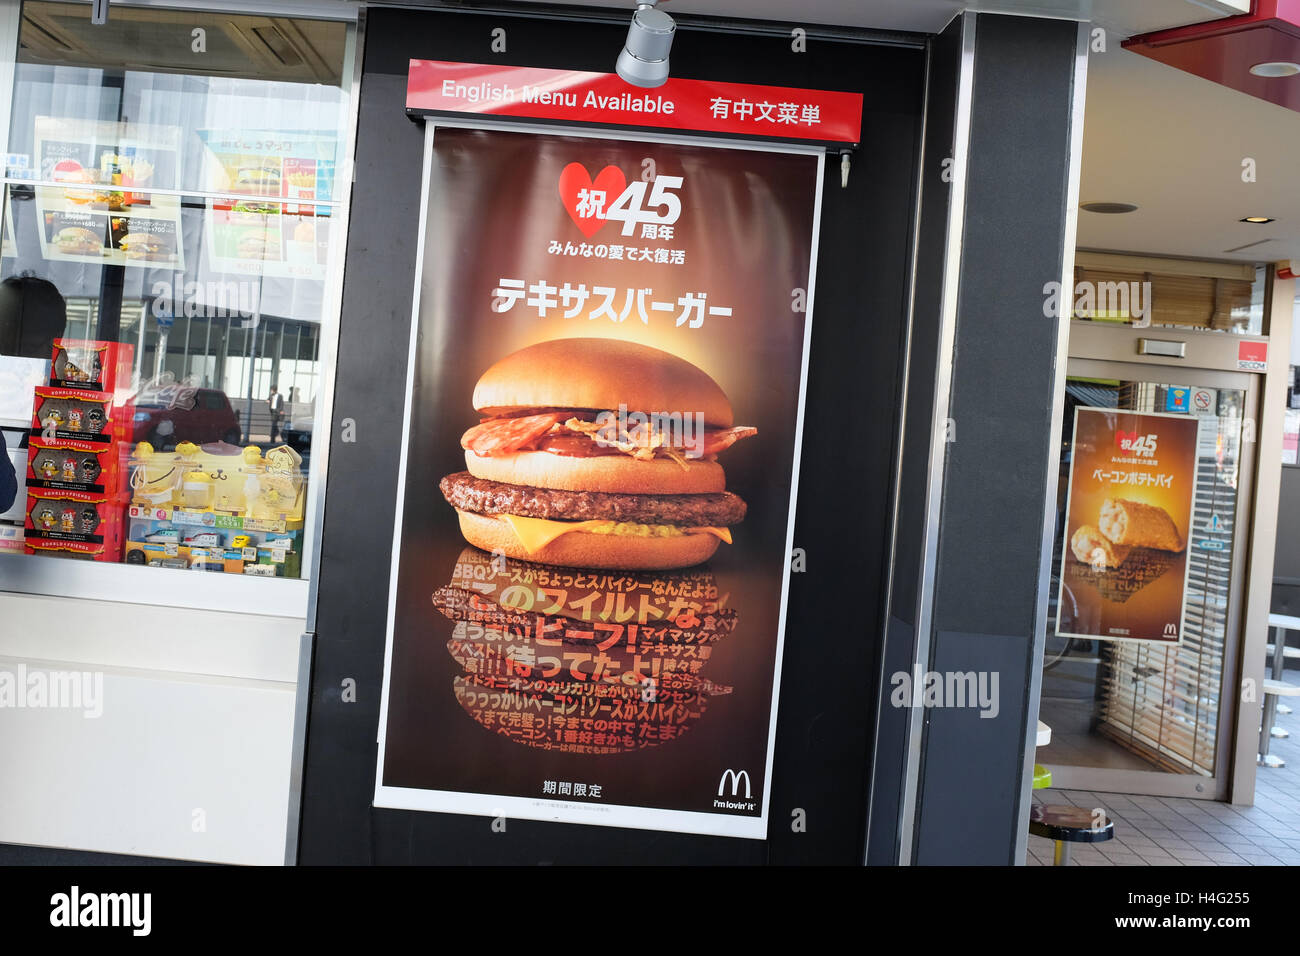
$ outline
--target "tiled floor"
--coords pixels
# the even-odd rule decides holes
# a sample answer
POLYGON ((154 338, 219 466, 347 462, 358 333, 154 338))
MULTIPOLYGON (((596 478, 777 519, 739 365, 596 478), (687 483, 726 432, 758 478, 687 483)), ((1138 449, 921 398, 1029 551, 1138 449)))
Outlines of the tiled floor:
MULTIPOLYGON (((1136 796, 1050 789, 1036 792, 1035 800, 1045 803, 1070 803, 1087 808, 1104 807, 1115 824, 1115 839, 1099 844, 1073 844, 1071 865, 1178 865, 1201 866, 1230 865, 1300 865, 1300 706, 1292 714, 1277 717, 1275 724, 1291 731, 1291 738, 1273 739, 1269 750, 1287 762, 1281 769, 1258 768, 1255 806, 1238 807, 1216 802, 1180 798, 1136 796)), ((1051 865, 1053 842, 1030 834, 1026 865, 1051 865)), ((1300 672, 1287 671, 1287 681, 1300 684, 1300 672)))

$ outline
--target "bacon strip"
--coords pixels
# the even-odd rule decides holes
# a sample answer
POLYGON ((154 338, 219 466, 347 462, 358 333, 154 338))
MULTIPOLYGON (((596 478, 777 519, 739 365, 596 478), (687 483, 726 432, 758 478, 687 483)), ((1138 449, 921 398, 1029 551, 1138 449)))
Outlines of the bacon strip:
POLYGON ((710 456, 729 447, 739 440, 756 435, 757 427, 742 426, 728 429, 712 431, 706 431, 704 438, 703 456, 710 456))
POLYGON ((492 419, 471 428, 462 436, 461 445, 481 456, 488 457, 512 454, 548 432, 554 425, 568 417, 567 413, 548 413, 523 417, 492 419))

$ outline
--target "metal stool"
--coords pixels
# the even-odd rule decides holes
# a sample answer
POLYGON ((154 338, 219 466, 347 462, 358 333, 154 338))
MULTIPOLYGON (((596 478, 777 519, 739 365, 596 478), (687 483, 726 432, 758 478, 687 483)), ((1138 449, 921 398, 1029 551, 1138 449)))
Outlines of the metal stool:
POLYGON ((1269 752, 1270 737, 1275 736, 1271 733, 1279 696, 1300 696, 1300 686, 1267 678, 1263 681, 1263 690, 1265 697, 1264 711, 1262 716, 1259 749, 1259 764, 1271 768, 1280 768, 1285 766, 1285 761, 1269 752))
POLYGON ((1029 829, 1031 833, 1054 841, 1054 866, 1067 866, 1070 859, 1070 844, 1075 842, 1086 843, 1106 842, 1114 837, 1114 824, 1103 813, 1099 820, 1092 810, 1071 805, 1049 805, 1035 804, 1031 809, 1029 829))
MULTIPOLYGON (((1270 678, 1281 681, 1284 677, 1285 660, 1290 659, 1300 659, 1300 649, 1287 646, 1286 636, 1289 630, 1300 629, 1300 618, 1285 615, 1269 613, 1269 623, 1273 639, 1266 647, 1271 663, 1270 678)), ((1269 729, 1273 737, 1284 739, 1290 734, 1284 729, 1273 724, 1269 729)), ((1292 714, 1292 708, 1279 700, 1276 704, 1276 714, 1287 715, 1292 714)))

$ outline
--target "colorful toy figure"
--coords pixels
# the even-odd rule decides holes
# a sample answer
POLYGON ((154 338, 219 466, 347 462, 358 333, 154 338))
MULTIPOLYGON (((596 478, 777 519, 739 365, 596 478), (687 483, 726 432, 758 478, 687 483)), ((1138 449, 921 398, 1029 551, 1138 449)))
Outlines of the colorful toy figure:
POLYGON ((56 522, 55 514, 47 507, 40 512, 38 519, 40 524, 45 530, 49 530, 53 528, 56 522))
POLYGON ((74 532, 76 525, 76 512, 72 509, 65 509, 62 513, 60 523, 60 529, 64 532, 74 532))
POLYGON ((93 509, 87 508, 82 511, 81 518, 82 531, 85 533, 90 533, 94 531, 97 524, 97 517, 96 513, 93 509))
POLYGON ((59 472, 58 467, 53 459, 49 458, 42 459, 41 466, 40 466, 43 477, 48 480, 54 478, 59 472))
POLYGON ((85 415, 88 430, 98 433, 102 428, 104 421, 103 412, 98 409, 91 409, 85 415))
POLYGON ((98 465, 93 457, 88 457, 82 461, 81 467, 83 480, 88 481, 92 481, 96 476, 98 469, 98 465))
POLYGON ((69 456, 63 460, 62 469, 62 479, 68 481, 75 481, 77 478, 77 469, 76 458, 69 456))
POLYGON ((80 409, 76 408, 69 409, 68 420, 68 426, 69 430, 80 431, 82 423, 82 413, 80 409))
POLYGON ((46 427, 50 427, 56 429, 60 427, 64 421, 64 415, 57 409, 52 409, 46 416, 43 423, 46 427))
POLYGON ((87 381, 90 377, 70 360, 65 362, 64 378, 71 381, 87 381))

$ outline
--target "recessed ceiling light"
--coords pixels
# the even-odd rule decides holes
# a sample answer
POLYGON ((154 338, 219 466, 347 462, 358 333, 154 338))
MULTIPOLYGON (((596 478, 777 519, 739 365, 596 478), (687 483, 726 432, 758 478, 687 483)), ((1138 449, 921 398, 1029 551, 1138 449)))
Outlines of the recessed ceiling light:
POLYGON ((1081 203, 1080 208, 1086 211, 1103 214, 1121 214, 1133 212, 1139 208, 1136 204, 1120 202, 1107 202, 1098 201, 1081 203))
POLYGON ((1258 224, 1264 224, 1273 222, 1275 219, 1271 217, 1257 216, 1248 216, 1238 221, 1243 223, 1258 224))
POLYGON ((1250 68, 1249 72, 1257 76, 1269 78, 1289 77, 1300 73, 1300 63, 1285 61, 1270 61, 1256 64, 1250 68))

